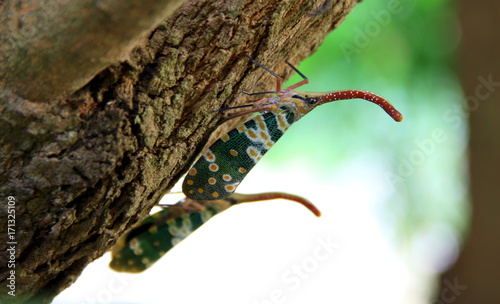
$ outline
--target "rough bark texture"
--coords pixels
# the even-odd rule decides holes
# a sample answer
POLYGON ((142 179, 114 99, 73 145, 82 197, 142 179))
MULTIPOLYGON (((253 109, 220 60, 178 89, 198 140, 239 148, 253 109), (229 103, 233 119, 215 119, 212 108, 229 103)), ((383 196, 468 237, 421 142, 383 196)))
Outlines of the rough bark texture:
POLYGON ((440 303, 482 303, 486 304, 500 303, 500 186, 500 142, 498 133, 500 122, 498 115, 500 111, 500 62, 498 54, 500 53, 500 42, 496 31, 500 26, 500 3, 495 0, 481 0, 463 2, 461 17, 463 33, 462 53, 460 57, 460 73, 467 101, 464 113, 469 114, 470 132, 469 150, 472 214, 470 230, 461 253, 455 265, 442 276, 441 285, 437 295, 440 303))
MULTIPOLYGON (((313 1, 307 0, 273 1, 192 1, 185 2, 146 37, 140 37, 147 25, 125 35, 130 40, 122 39, 118 47, 108 41, 114 33, 103 34, 97 25, 88 30, 95 31, 93 38, 67 42, 68 38, 79 34, 80 25, 73 26, 72 20, 62 19, 58 27, 60 39, 51 40, 53 52, 47 52, 41 60, 26 49, 23 59, 30 64, 10 64, 8 73, 2 73, 0 116, 1 144, 0 156, 1 184, 0 269, 1 301, 34 302, 48 302, 77 278, 85 266, 108 250, 122 233, 147 214, 152 206, 174 185, 191 164, 222 115, 214 110, 244 102, 239 92, 246 89, 254 91, 274 89, 274 80, 249 62, 244 56, 247 52, 277 72, 286 75, 290 74, 283 61, 288 57, 295 64, 315 51, 328 33, 336 27, 355 4, 354 0, 313 1), (7 204, 15 201, 15 298, 7 295, 10 256, 5 254, 8 240, 7 225, 7 204), (95 55, 86 57, 80 52, 71 55, 76 58, 74 62, 58 57, 77 48, 88 49, 89 44, 105 50, 108 57, 98 64, 94 64, 95 55), (103 62, 115 63, 98 74, 103 62), (144 38, 130 51, 130 44, 144 38), (87 84, 90 72, 95 76, 87 84)), ((4 49, 3 58, 20 59, 17 48, 4 49)), ((169 3, 165 0, 162 8, 156 6, 155 13, 167 14, 169 3)), ((25 31, 36 25, 19 21, 17 25, 25 31)), ((18 10, 18 19, 27 8, 3 3, 18 10)), ((94 1, 86 6, 86 12, 96 9, 94 1)), ((153 12, 147 9, 143 18, 148 19, 153 12)), ((144 20, 136 16, 133 22, 144 24, 144 20)), ((116 18, 112 11, 106 11, 110 19, 116 18)))
POLYGON ((182 4, 183 0, 153 0, 133 1, 111 0, 104 1, 84 0, 75 1, 63 0, 28 0, 26 1, 11 1, 1 7, 0 20, 2 36, 0 35, 0 76, 4 86, 20 96, 34 101, 47 100, 58 97, 63 93, 72 93, 83 86, 100 71, 128 55, 132 47, 163 20, 174 10, 182 4))

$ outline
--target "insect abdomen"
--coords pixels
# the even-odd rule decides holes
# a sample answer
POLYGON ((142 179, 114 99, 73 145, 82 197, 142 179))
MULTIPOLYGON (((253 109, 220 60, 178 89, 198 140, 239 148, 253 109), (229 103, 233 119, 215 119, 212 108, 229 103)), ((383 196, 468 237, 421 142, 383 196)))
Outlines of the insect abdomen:
POLYGON ((148 268, 173 247, 216 214, 224 209, 217 205, 206 205, 205 210, 184 212, 180 216, 168 217, 174 208, 184 208, 180 206, 173 206, 158 212, 146 218, 137 226, 121 237, 113 249, 110 267, 116 271, 136 273, 141 272, 148 268))
POLYGON ((282 108, 256 116, 224 135, 208 149, 189 171, 183 183, 183 192, 188 198, 196 200, 205 200, 224 199, 233 193, 239 184, 253 167, 284 133, 294 121, 295 113, 285 108, 282 108))

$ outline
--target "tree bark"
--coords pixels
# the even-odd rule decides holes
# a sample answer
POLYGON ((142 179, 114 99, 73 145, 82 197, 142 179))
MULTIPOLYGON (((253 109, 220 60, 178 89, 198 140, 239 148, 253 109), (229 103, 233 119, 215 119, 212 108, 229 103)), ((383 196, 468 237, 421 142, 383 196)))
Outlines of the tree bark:
POLYGON ((0 38, 0 79, 4 79, 4 86, 20 96, 34 101, 47 100, 57 97, 66 92, 72 93, 83 86, 100 71, 126 57, 133 46, 148 33, 173 11, 182 4, 183 0, 150 0, 131 2, 112 0, 97 2, 90 0, 69 1, 65 0, 29 0, 20 2, 16 1, 10 2, 1 7, 0 20, 2 34, 0 38))
POLYGON ((500 51, 500 44, 497 33, 491 29, 500 28, 500 3, 495 0, 481 0, 479 1, 465 1, 462 6, 461 18, 463 39, 460 60, 460 74, 466 97, 464 108, 464 115, 469 114, 469 151, 471 218, 470 230, 464 243, 463 249, 456 263, 441 278, 441 284, 437 296, 439 303, 453 303, 457 304, 468 303, 500 303, 500 297, 500 225, 500 188, 498 184, 500 180, 500 141, 497 133, 500 128, 498 116, 500 112, 500 74, 500 61, 498 55, 500 51))
POLYGON ((22 21, 23 14, 35 7, 42 7, 49 2, 33 0, 29 7, 4 2, 0 17, 13 23, 24 33, 44 22, 37 30, 43 36, 2 48, 0 124, 1 133, 0 168, 1 172, 0 281, 3 290, 0 299, 18 302, 48 302, 77 278, 86 265, 106 252, 121 234, 148 213, 150 209, 185 173, 224 114, 214 110, 246 102, 240 95, 242 90, 260 91, 274 89, 274 78, 256 67, 244 56, 248 53, 283 76, 290 74, 283 61, 288 57, 295 64, 315 51, 329 32, 335 28, 355 5, 355 0, 319 1, 303 0, 277 1, 243 1, 191 0, 176 9, 173 1, 158 1, 136 6, 108 0, 109 7, 95 7, 96 1, 57 2, 55 20, 36 20, 32 23, 22 21), (8 295, 11 272, 15 271, 15 297, 8 295), (160 17, 166 19, 146 37, 142 36, 160 17), (85 25, 84 19, 92 20, 96 13, 98 22, 85 25), (14 255, 5 254, 10 245, 15 247, 14 255), (83 13, 64 16, 65 11, 75 11, 83 13), (6 220, 15 214, 15 223, 6 220), (15 234, 10 234, 8 228, 15 229, 15 234), (16 268, 8 268, 12 261, 16 268))

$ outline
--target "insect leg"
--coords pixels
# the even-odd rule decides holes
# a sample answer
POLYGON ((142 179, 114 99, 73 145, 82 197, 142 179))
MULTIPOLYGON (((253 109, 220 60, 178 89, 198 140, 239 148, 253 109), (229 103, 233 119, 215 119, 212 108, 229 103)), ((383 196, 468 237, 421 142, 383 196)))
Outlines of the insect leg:
POLYGON ((302 73, 293 65, 288 61, 288 57, 285 61, 297 74, 303 78, 303 80, 284 89, 285 90, 292 90, 296 88, 309 83, 309 81, 307 77, 302 73))
POLYGON ((265 100, 263 99, 260 100, 255 102, 252 106, 253 108, 248 110, 244 110, 239 112, 229 114, 225 121, 224 122, 237 117, 243 116, 254 113, 261 112, 272 111, 276 109, 277 108, 276 104, 262 104, 268 99, 266 98, 265 100))
POLYGON ((254 59, 247 55, 247 56, 251 61, 259 66, 275 77, 276 77, 276 89, 275 93, 277 94, 280 92, 281 92, 283 80, 281 76, 278 75, 262 64, 254 59))

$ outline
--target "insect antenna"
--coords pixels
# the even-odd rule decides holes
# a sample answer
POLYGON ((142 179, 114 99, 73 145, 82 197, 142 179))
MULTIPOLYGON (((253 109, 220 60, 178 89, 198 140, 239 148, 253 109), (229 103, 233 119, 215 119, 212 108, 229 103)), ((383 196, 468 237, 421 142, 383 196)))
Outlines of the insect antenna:
POLYGON ((212 112, 222 112, 235 109, 251 107, 253 106, 253 104, 249 104, 247 105, 243 105, 231 107, 218 109, 219 110, 215 110, 212 112))
POLYGON ((269 94, 274 94, 276 93, 275 91, 271 91, 255 92, 253 93, 245 91, 242 91, 242 93, 250 96, 258 95, 269 94))

